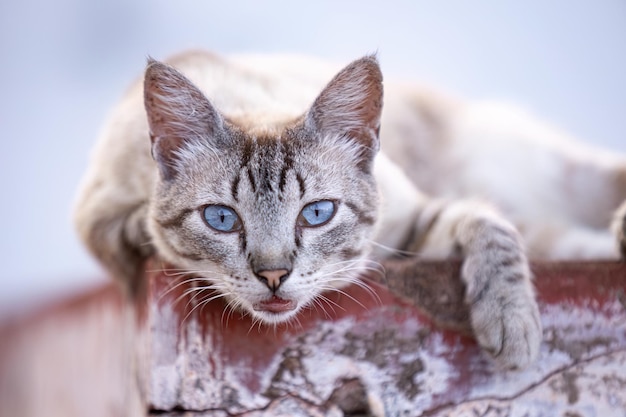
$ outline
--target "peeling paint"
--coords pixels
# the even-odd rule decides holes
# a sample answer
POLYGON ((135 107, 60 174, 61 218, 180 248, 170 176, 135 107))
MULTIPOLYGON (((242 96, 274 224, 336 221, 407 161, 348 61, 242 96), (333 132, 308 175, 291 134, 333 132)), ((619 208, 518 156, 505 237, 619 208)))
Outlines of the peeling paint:
MULTIPOLYGON (((332 302, 344 309, 331 312, 314 311, 301 319, 299 325, 255 330, 249 318, 223 320, 222 304, 208 305, 202 313, 166 304, 150 309, 152 363, 149 401, 154 410, 184 409, 199 412, 193 416, 226 415, 255 416, 335 416, 350 415, 391 416, 555 416, 559 417, 626 416, 626 311, 617 295, 626 285, 624 280, 609 281, 605 276, 601 290, 584 292, 572 287, 570 279, 562 300, 539 286, 541 316, 544 326, 544 340, 538 361, 525 371, 499 371, 468 335, 434 326, 423 310, 396 298, 384 288, 376 287, 380 303, 357 287, 346 289, 347 296, 333 295, 332 302)), ((153 291, 159 292, 158 275, 153 283, 153 291)), ((544 288, 558 286, 558 281, 551 281, 544 288)))

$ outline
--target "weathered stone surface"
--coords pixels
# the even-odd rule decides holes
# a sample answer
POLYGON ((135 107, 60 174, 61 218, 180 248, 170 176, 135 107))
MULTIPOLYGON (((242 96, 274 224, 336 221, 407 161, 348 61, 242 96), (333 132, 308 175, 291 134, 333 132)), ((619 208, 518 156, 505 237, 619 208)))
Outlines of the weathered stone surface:
POLYGON ((298 323, 274 328, 262 327, 214 302, 201 306, 184 285, 173 288, 176 283, 156 272, 149 277, 149 299, 134 309, 110 286, 0 325, 0 416, 135 417, 147 413, 141 400, 149 400, 153 412, 165 416, 207 417, 254 416, 454 416, 559 417, 626 416, 626 264, 610 263, 546 264, 534 266, 545 336, 539 361, 523 372, 503 372, 496 369, 467 332, 466 310, 462 304, 462 287, 456 279, 459 263, 412 264, 408 261, 387 265, 387 278, 383 283, 368 279, 372 292, 357 287, 329 296, 325 307, 303 312, 298 323))
POLYGON ((352 286, 342 294, 330 294, 325 308, 306 311, 293 325, 265 328, 236 313, 226 312, 221 302, 197 303, 187 285, 180 285, 161 273, 150 276, 150 366, 148 400, 153 410, 186 410, 200 413, 188 415, 302 416, 333 415, 444 416, 626 416, 626 266, 614 263, 536 265, 537 284, 545 338, 537 364, 519 373, 498 370, 467 334, 466 312, 461 302, 463 289, 456 277, 459 264, 425 264, 419 267, 400 263, 388 266, 388 277, 383 286, 368 280, 371 291, 352 286))

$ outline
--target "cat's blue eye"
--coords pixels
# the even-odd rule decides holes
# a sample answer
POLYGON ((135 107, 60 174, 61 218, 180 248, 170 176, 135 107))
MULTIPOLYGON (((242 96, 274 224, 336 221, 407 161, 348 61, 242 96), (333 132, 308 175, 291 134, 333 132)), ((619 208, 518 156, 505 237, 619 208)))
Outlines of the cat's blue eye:
POLYGON ((242 227, 238 216, 232 208, 219 205, 210 205, 205 207, 203 213, 206 223, 212 228, 221 232, 231 232, 239 230, 242 227))
POLYGON ((309 227, 320 226, 328 222, 333 216, 335 212, 335 202, 328 200, 324 200, 307 204, 302 210, 300 214, 298 223, 302 226, 309 227))

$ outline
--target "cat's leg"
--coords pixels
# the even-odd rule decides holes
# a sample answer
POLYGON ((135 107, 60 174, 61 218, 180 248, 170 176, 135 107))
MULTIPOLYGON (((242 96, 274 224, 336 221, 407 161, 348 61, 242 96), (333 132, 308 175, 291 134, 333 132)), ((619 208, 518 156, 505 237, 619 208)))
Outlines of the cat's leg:
POLYGON ((147 203, 139 201, 121 201, 119 194, 111 195, 96 185, 83 188, 76 205, 74 218, 77 230, 81 238, 94 256, 105 266, 112 277, 122 285, 123 289, 131 295, 136 294, 140 287, 141 268, 147 258, 153 251, 145 225, 147 213, 147 203))
MULTIPOLYGON (((464 200, 449 202, 429 198, 418 191, 398 167, 382 154, 377 160, 376 175, 382 197, 382 214, 375 242, 381 246, 398 248, 419 254, 420 258, 443 259, 454 257, 463 258, 461 277, 466 287, 465 300, 469 307, 471 324, 479 344, 492 354, 499 364, 507 368, 521 368, 530 364, 537 356, 542 336, 542 328, 528 264, 521 238, 514 226, 488 205, 473 201, 464 200)), ((384 256, 381 248, 374 256, 384 256)))
POLYGON ((498 364, 506 368, 522 368, 533 362, 537 357, 542 336, 542 326, 531 280, 531 274, 520 236, 513 226, 487 205, 473 201, 459 201, 448 203, 429 201, 418 213, 413 239, 407 250, 419 252, 421 257, 435 259, 458 256, 462 258, 461 277, 466 286, 465 300, 470 309, 470 320, 478 343, 495 358, 498 364))

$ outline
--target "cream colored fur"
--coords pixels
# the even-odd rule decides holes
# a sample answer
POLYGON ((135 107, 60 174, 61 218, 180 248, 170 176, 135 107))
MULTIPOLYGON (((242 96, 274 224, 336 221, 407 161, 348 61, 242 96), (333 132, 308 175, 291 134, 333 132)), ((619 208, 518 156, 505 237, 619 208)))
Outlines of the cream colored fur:
MULTIPOLYGON (((494 206, 516 225, 523 235, 530 257, 534 259, 617 259, 619 255, 619 241, 609 229, 613 214, 626 197, 626 156, 587 145, 510 103, 487 101, 469 102, 414 85, 386 80, 381 135, 384 156, 400 168, 413 184, 398 180, 397 172, 391 175, 389 190, 400 195, 416 194, 421 202, 426 195, 449 199, 467 198, 478 199, 494 206)), ((271 77, 280 74, 281 81, 298 83, 296 102, 305 108, 318 91, 341 67, 304 56, 238 55, 231 58, 236 63, 271 77)), ((379 178, 385 178, 388 167, 378 171, 379 178)), ((386 230, 384 240, 391 239, 386 230)), ((398 219, 395 212, 390 219, 398 219)), ((387 193, 389 198, 398 198, 387 193)))
MULTIPOLYGON (((608 228, 614 211, 626 197, 626 158, 584 146, 518 109, 497 103, 469 103, 412 86, 385 81, 385 92, 380 134, 382 150, 373 167, 382 203, 375 234, 370 237, 372 259, 410 252, 426 258, 464 257, 462 277, 467 287, 466 297, 477 339, 504 367, 526 367, 537 355, 542 332, 526 256, 551 259, 617 258, 624 239, 623 218, 625 208, 614 218, 612 235, 608 228)), ((115 109, 97 144, 76 205, 76 224, 84 241, 114 275, 130 280, 140 274, 140 261, 155 252, 172 263, 186 262, 170 249, 177 236, 165 233, 155 221, 161 209, 151 200, 159 178, 151 152, 141 85, 135 84, 115 109)), ((340 67, 307 57, 255 55, 221 57, 201 52, 181 54, 169 61, 207 96, 216 109, 251 135, 279 135, 286 125, 301 118, 340 67)), ((359 88, 358 71, 350 75, 341 97, 332 97, 331 103, 368 101, 369 97, 359 88)), ((342 118, 325 117, 323 123, 328 131, 350 123, 351 117, 343 111, 342 118)), ((236 304, 255 314, 243 298, 236 304)), ((373 124, 366 134, 376 135, 373 124)), ((194 154, 193 145, 183 151, 194 154)), ((267 291, 255 286, 252 291, 267 291)))

